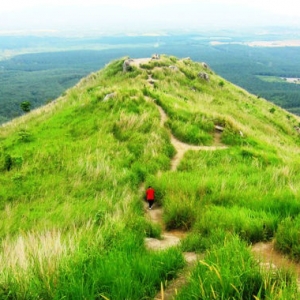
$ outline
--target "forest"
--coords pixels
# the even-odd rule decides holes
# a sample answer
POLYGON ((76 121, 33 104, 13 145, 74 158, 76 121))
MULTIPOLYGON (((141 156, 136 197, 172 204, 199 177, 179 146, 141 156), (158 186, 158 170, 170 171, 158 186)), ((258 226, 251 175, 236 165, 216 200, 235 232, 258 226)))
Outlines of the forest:
MULTIPOLYGON (((23 37, 0 37, 0 100, 0 124, 23 114, 19 104, 25 101, 29 101, 32 108, 36 108, 55 99, 85 76, 102 68, 111 60, 127 56, 134 58, 143 57, 149 57, 154 53, 173 55, 180 57, 189 57, 195 61, 206 62, 216 73, 235 84, 260 97, 267 99, 295 114, 300 115, 300 85, 281 81, 271 81, 263 80, 261 76, 290 77, 300 78, 300 54, 299 47, 250 47, 246 43, 255 39, 262 39, 262 37, 248 35, 226 37, 226 31, 223 36, 214 38, 207 34, 177 34, 161 36, 118 36, 82 39, 23 37), (15 51, 20 54, 4 58, 2 54, 17 49, 29 49, 23 53, 15 51), (212 43, 215 39, 220 43, 212 43), (39 53, 32 53, 39 50, 39 53)), ((264 39, 279 38, 281 37, 268 36, 264 39)))

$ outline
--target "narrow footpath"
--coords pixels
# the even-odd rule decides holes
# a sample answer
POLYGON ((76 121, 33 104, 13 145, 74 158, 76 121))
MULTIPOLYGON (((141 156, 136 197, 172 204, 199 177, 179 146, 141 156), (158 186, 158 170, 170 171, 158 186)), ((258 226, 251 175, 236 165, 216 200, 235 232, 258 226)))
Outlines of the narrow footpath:
MULTIPOLYGON (((152 210, 148 210, 148 204, 144 202, 145 217, 151 222, 155 224, 159 224, 162 229, 161 239, 149 238, 145 238, 146 247, 150 250, 163 250, 173 246, 179 245, 181 240, 186 236, 186 232, 178 230, 166 231, 163 221, 163 209, 160 207, 153 206, 152 210)), ((193 265, 194 265, 198 258, 195 252, 185 252, 183 254, 187 263, 186 268, 180 272, 179 276, 174 280, 167 284, 165 290, 162 288, 160 292, 156 295, 155 300, 170 300, 174 298, 178 290, 185 284, 193 265)), ((199 151, 199 150, 206 151, 212 151, 220 149, 226 149, 227 147, 221 144, 219 135, 220 133, 216 132, 214 140, 216 145, 212 146, 196 146, 187 144, 180 141, 173 136, 171 132, 169 132, 172 144, 176 150, 176 154, 173 158, 171 164, 171 170, 175 172, 186 151, 190 150, 199 151)), ((157 105, 161 118, 160 125, 163 127, 167 119, 167 115, 161 107, 157 105)), ((145 186, 143 183, 140 188, 141 193, 145 191, 145 186)), ((148 102, 152 100, 148 98, 148 102)))
MULTIPOLYGON (((154 205, 152 210, 148 210, 148 204, 144 202, 145 217, 152 223, 159 224, 162 229, 161 239, 147 238, 145 239, 146 247, 151 251, 166 249, 170 247, 179 245, 181 240, 185 237, 186 233, 180 230, 166 231, 163 221, 163 209, 154 205)), ((300 265, 288 259, 283 255, 275 250, 272 242, 262 243, 262 242, 253 245, 251 250, 253 254, 261 264, 262 268, 269 269, 284 268, 293 270, 297 276, 298 288, 300 292, 300 265)), ((186 268, 180 272, 178 277, 169 283, 167 283, 165 289, 161 288, 161 291, 158 292, 154 300, 174 300, 178 290, 186 283, 193 266, 200 257, 197 257, 196 253, 192 252, 183 253, 187 263, 186 268)), ((176 150, 176 154, 171 161, 171 170, 175 172, 186 151, 190 150, 197 151, 212 151, 221 149, 225 149, 228 147, 221 143, 221 132, 216 129, 214 136, 214 146, 197 146, 184 143, 175 138, 171 132, 169 132, 172 144, 176 150)), ((156 105, 161 117, 160 124, 163 127, 167 119, 167 115, 161 107, 156 105)), ((140 64, 149 62, 152 58, 144 58, 140 59, 135 59, 131 60, 131 64, 139 67, 140 64)), ((140 193, 145 193, 145 186, 143 183, 140 187, 140 193)), ((147 81, 151 84, 152 80, 151 76, 147 81)), ((147 98, 148 101, 153 101, 153 99, 147 98)))
POLYGON ((251 250, 254 255, 260 263, 261 267, 267 270, 278 269, 292 270, 297 276, 297 281, 298 291, 300 291, 300 264, 293 261, 289 259, 274 249, 274 242, 260 242, 253 245, 251 250))

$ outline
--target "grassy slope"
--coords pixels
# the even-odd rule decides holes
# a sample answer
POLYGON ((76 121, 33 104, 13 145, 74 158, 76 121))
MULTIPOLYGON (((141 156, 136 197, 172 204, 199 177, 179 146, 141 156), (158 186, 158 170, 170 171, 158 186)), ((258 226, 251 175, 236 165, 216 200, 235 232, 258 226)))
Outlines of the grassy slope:
MULTIPOLYGON (((247 242, 264 240, 275 236, 279 227, 278 241, 291 226, 288 220, 299 213, 299 136, 293 126, 299 126, 299 119, 265 100, 253 96, 228 82, 200 64, 171 57, 163 57, 160 61, 152 62, 127 73, 122 72, 123 59, 113 62, 97 73, 92 74, 54 102, 13 121, 1 127, 1 188, 0 235, 2 239, 0 293, 18 298, 84 298, 137 299, 154 296, 162 281, 172 277, 184 264, 180 249, 172 249, 164 253, 147 253, 143 245, 143 237, 157 235, 157 229, 144 221, 139 187, 142 182, 150 183, 157 188, 157 201, 165 207, 165 220, 168 227, 190 229, 190 233, 183 245, 184 250, 206 251, 218 242, 221 246, 223 239, 229 233, 247 242), (160 105, 170 117, 166 124, 179 139, 192 144, 209 145, 213 143, 214 125, 221 125, 225 128, 222 139, 229 149, 212 152, 188 152, 176 172, 168 172, 174 152, 167 130, 160 126, 160 116, 156 105, 160 105), (211 78, 208 82, 197 77, 198 72, 207 72, 211 78), (112 100, 102 101, 108 93, 116 93, 112 100), (153 86, 147 83, 149 76, 156 80, 153 86), (160 179, 156 178, 157 171, 163 171, 160 179), (176 65, 177 69, 170 69, 169 65, 176 65)), ((283 240, 278 246, 283 250, 290 249, 283 240)), ((259 293, 255 288, 250 293, 259 293)))

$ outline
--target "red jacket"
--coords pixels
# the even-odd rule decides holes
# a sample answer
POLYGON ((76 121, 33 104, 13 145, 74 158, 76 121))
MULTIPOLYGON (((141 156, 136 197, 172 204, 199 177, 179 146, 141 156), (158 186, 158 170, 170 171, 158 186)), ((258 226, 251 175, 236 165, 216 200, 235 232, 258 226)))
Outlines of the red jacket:
POLYGON ((155 192, 153 188, 148 188, 146 191, 146 196, 147 200, 154 200, 155 192))

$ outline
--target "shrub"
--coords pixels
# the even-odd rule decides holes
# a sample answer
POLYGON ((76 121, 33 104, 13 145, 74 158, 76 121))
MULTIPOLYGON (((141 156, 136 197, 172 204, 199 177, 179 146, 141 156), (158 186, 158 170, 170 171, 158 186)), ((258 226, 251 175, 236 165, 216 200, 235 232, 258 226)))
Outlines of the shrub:
POLYGON ((21 156, 11 156, 10 154, 6 153, 5 155, 3 152, 1 156, 0 154, 1 168, 3 170, 9 171, 14 167, 15 167, 19 169, 22 166, 23 162, 23 157, 21 156))
POLYGON ((225 84, 224 81, 220 81, 218 84, 220 87, 224 87, 225 84))
POLYGON ((22 102, 21 102, 20 106, 23 111, 26 112, 30 112, 31 108, 31 103, 28 101, 24 101, 22 102))
POLYGON ((18 133, 18 140, 22 142, 28 142, 32 141, 32 136, 30 132, 24 129, 21 129, 18 133))
POLYGON ((13 160, 11 156, 12 155, 6 154, 4 158, 4 166, 3 166, 5 170, 10 171, 13 165, 13 160))

